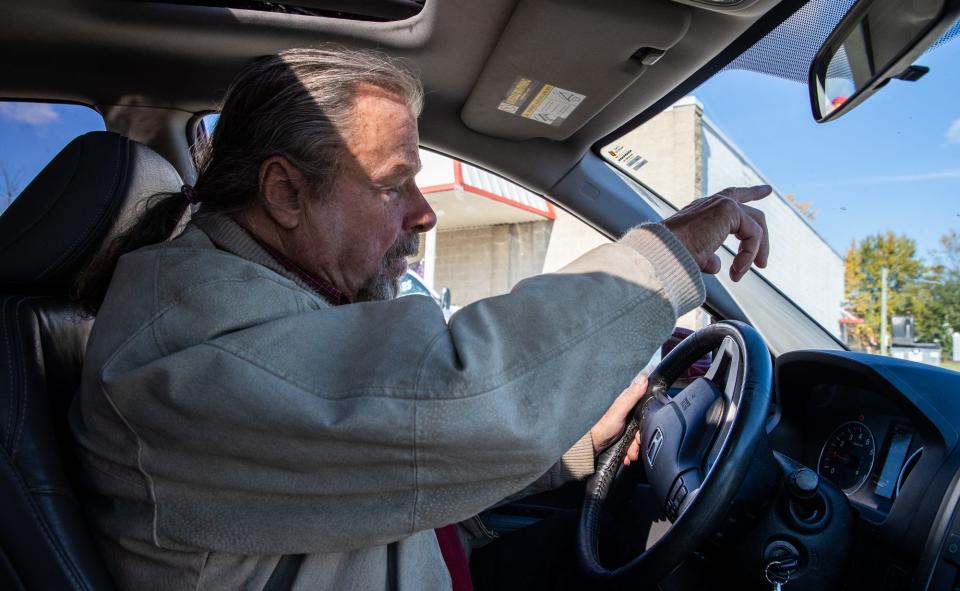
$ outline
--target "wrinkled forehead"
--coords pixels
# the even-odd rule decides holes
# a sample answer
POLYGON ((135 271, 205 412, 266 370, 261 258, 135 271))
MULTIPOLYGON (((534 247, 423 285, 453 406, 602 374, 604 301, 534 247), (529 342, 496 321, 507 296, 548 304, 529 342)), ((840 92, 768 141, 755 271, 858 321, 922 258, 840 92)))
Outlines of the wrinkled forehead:
POLYGON ((419 154, 419 138, 417 122, 409 106, 400 95, 382 89, 358 90, 354 100, 354 115, 351 128, 345 135, 346 151, 366 170, 379 175, 405 170, 409 174, 415 174, 420 165, 419 154))

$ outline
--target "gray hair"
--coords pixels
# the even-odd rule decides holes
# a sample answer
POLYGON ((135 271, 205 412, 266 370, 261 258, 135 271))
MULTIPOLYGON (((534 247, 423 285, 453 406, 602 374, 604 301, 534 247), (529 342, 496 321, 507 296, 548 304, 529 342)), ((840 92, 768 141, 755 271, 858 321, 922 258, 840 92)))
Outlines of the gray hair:
MULTIPOLYGON (((325 45, 317 48, 285 50, 276 55, 260 58, 243 69, 227 90, 214 134, 196 148, 198 178, 190 199, 203 202, 197 216, 206 213, 244 211, 259 195, 259 167, 269 157, 281 155, 302 172, 319 198, 325 196, 337 171, 354 119, 354 99, 358 86, 369 85, 394 93, 404 100, 416 117, 422 112, 423 90, 419 80, 393 59, 379 52, 325 45)), ((150 197, 141 216, 95 258, 79 277, 75 289, 75 299, 88 314, 95 314, 103 300, 119 257, 133 250, 170 239, 177 231, 190 203, 182 193, 162 193, 150 197)))
POLYGON ((422 112, 423 92, 420 82, 394 60, 379 52, 347 49, 335 45, 319 48, 286 50, 277 55, 256 61, 243 70, 226 92, 215 134, 198 150, 198 177, 196 192, 208 211, 245 195, 244 206, 257 193, 259 164, 273 155, 284 156, 312 182, 315 195, 324 195, 336 171, 354 116, 354 95, 359 85, 371 85, 394 93, 403 98, 416 117, 422 112))

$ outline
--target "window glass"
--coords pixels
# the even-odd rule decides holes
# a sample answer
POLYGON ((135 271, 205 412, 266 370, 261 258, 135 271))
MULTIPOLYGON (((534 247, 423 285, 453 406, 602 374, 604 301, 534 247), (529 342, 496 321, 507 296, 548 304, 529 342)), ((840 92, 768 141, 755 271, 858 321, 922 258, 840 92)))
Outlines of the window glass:
POLYGON ((195 136, 193 139, 194 142, 199 141, 204 141, 210 137, 214 131, 219 119, 219 113, 214 112, 203 115, 197 123, 195 130, 195 136))
MULTIPOLYGON (((411 259, 410 272, 401 279, 400 295, 425 294, 442 304, 444 288, 449 290, 450 303, 453 310, 483 298, 506 293, 520 280, 537 274, 556 271, 593 247, 610 242, 608 238, 574 216, 554 206, 547 199, 503 178, 469 164, 426 150, 421 150, 422 171, 417 177, 417 184, 438 215, 437 227, 422 238, 419 255, 411 259)), ((195 142, 203 141, 214 133, 219 117, 219 113, 209 113, 202 116, 195 126, 195 142)))
POLYGON ((425 295, 433 297, 431 293, 415 275, 413 271, 408 271, 400 278, 399 290, 397 295, 401 297, 409 295, 425 295))
POLYGON ((89 131, 101 131, 105 129, 103 118, 91 108, 79 105, 32 102, 8 102, 0 102, 0 212, 4 211, 43 168, 73 139, 89 131))
MULTIPOLYGON (((729 186, 772 185, 773 195, 752 205, 764 212, 770 238, 769 266, 753 270, 794 302, 798 308, 850 348, 909 357, 932 350, 926 360, 934 364, 951 349, 960 311, 949 295, 958 260, 956 186, 960 131, 956 100, 960 24, 956 24, 917 61, 930 71, 917 83, 894 80, 855 109, 824 125, 814 122, 806 79, 812 57, 853 0, 813 0, 691 94, 601 149, 610 164, 677 208, 729 186), (899 339, 891 327, 915 322, 918 333, 899 339)), ((784 330, 787 311, 771 309, 774 300, 757 298, 764 291, 744 288, 755 279, 748 278, 730 293, 771 343, 774 331, 796 340, 784 330)), ((726 242, 735 254, 736 240, 726 242)))
MULTIPOLYGON (((420 155, 423 168, 415 180, 438 216, 437 227, 422 238, 419 255, 411 259, 411 272, 402 278, 400 295, 423 294, 441 303, 444 288, 448 289, 453 310, 483 298, 506 293, 520 280, 538 274, 556 271, 593 247, 610 242, 608 238, 574 216, 554 206, 546 199, 510 181, 473 165, 422 149, 420 155)), ((212 111, 199 118, 194 129, 194 142, 203 141, 214 133, 220 115, 212 111)))
POLYGON ((417 177, 418 185, 437 214, 438 226, 421 240, 421 253, 411 266, 436 294, 448 287, 452 306, 459 307, 483 298, 507 293, 519 280, 538 274, 556 271, 593 247, 609 242, 608 238, 574 216, 552 205, 548 200, 509 181, 470 164, 421 149, 422 172, 417 177))

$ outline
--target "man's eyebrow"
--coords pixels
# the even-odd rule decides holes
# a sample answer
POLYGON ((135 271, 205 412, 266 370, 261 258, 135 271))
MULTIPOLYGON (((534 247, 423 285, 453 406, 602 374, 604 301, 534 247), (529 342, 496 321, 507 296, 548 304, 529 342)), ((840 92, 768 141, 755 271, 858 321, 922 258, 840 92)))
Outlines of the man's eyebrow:
POLYGON ((411 166, 405 163, 399 163, 395 165, 386 172, 384 173, 382 178, 389 179, 400 177, 414 176, 422 170, 423 166, 421 162, 417 162, 416 166, 411 166))

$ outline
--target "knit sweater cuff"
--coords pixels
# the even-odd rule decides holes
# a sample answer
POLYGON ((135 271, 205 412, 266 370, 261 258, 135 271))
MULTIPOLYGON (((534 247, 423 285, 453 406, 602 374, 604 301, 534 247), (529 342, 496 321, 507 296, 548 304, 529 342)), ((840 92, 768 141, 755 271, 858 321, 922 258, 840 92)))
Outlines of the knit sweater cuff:
POLYGON ((699 267, 686 248, 664 225, 656 223, 647 223, 631 229, 618 242, 637 251, 649 261, 676 311, 677 317, 702 304, 705 298, 705 289, 699 267))
POLYGON ((595 465, 595 460, 592 437, 589 431, 569 449, 562 457, 560 462, 561 466, 561 472, 560 477, 562 482, 566 482, 582 480, 590 476, 594 473, 595 465))

